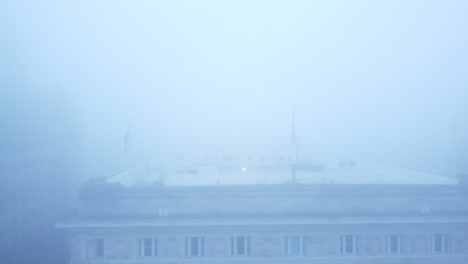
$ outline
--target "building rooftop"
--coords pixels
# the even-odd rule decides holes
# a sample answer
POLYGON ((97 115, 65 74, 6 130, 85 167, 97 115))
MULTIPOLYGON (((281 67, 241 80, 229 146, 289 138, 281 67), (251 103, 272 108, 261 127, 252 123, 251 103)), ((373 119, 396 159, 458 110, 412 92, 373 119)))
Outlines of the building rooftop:
POLYGON ((180 165, 167 167, 157 166, 148 163, 140 165, 106 179, 106 183, 118 183, 125 187, 136 187, 154 184, 160 184, 164 186, 203 186, 226 185, 273 185, 293 183, 298 184, 343 184, 347 185, 358 184, 381 184, 424 185, 454 185, 458 183, 457 179, 423 172, 368 163, 358 163, 354 161, 339 161, 327 164, 300 164, 293 166, 287 163, 265 164, 236 162, 232 163, 203 164, 191 165, 180 165))

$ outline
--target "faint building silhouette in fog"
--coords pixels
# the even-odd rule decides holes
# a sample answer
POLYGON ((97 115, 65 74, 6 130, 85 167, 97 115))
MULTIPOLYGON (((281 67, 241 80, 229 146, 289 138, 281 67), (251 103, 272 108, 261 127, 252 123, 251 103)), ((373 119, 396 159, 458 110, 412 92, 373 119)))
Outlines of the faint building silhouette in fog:
POLYGON ((78 147, 79 135, 74 114, 65 96, 44 90, 27 89, 24 84, 3 84, 10 88, 3 91, 0 100, 0 120, 2 120, 2 128, 0 135, 0 262, 20 264, 25 263, 61 263, 68 258, 68 249, 64 246, 65 240, 63 235, 54 228, 54 224, 58 218, 70 212, 71 208, 74 204, 74 193, 78 182, 79 152, 78 147))

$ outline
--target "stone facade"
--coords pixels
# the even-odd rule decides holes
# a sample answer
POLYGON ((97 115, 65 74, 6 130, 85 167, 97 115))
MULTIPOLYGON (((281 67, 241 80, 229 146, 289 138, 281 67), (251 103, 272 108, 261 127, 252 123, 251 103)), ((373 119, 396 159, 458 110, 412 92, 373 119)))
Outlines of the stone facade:
POLYGON ((362 263, 467 263, 468 257, 468 224, 456 224, 441 223, 432 225, 408 224, 397 226, 391 224, 351 225, 347 224, 341 226, 340 230, 335 230, 334 224, 322 225, 308 225, 300 228, 304 230, 299 234, 305 237, 305 250, 303 255, 295 256, 286 256, 285 251, 286 247, 285 236, 297 234, 297 226, 288 226, 264 225, 255 227, 229 226, 210 226, 183 228, 178 227, 138 228, 89 228, 85 230, 77 229, 70 229, 70 246, 72 254, 71 264, 106 263, 238 263, 352 263, 358 259, 362 263), (197 236, 204 237, 205 249, 203 256, 189 257, 184 254, 184 239, 188 236, 197 236), (232 255, 230 238, 240 234, 251 237, 252 242, 249 256, 232 255), (145 237, 158 237, 158 252, 157 256, 146 257, 139 254, 139 240, 145 237), (355 234, 357 238, 356 252, 348 254, 341 252, 340 237, 344 234, 355 234), (402 251, 398 253, 389 253, 386 239, 389 234, 401 234, 403 238, 402 245, 402 251), (432 247, 432 236, 437 233, 442 233, 448 235, 447 250, 443 252, 433 252, 432 247), (97 238, 104 238, 104 255, 100 257, 93 256, 94 248, 93 240, 97 238))
POLYGON ((175 187, 151 186, 126 188, 113 184, 99 184, 94 183, 83 187, 80 194, 82 205, 75 216, 57 225, 68 233, 72 264, 115 263, 130 264, 173 263, 313 263, 426 264, 430 263, 457 264, 468 264, 468 191, 464 186, 454 185, 443 186, 433 185, 318 185, 296 184, 228 186, 197 186, 175 187), (247 237, 239 244, 233 245, 234 237, 247 237), (390 235, 397 235, 391 251, 390 235), (141 242, 146 238, 153 243, 147 244, 141 242), (191 238, 197 238, 192 244, 186 242, 191 238), (191 250, 197 254, 187 254, 191 250))

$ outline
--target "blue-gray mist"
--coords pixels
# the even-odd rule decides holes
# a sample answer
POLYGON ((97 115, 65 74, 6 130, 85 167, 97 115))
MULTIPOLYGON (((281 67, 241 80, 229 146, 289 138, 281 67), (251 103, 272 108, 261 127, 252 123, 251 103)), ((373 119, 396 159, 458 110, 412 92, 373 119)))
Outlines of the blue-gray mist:
POLYGON ((150 0, 132 1, 52 1, 2 0, 0 5, 0 177, 3 183, 0 188, 0 263, 38 263, 68 263, 69 254, 64 234, 54 228, 56 222, 75 211, 79 188, 90 179, 109 177, 151 161, 158 164, 195 155, 271 153, 290 148, 292 139, 301 152, 319 160, 330 159, 368 162, 455 178, 468 174, 468 76, 468 3, 464 1, 402 1, 337 1, 280 1, 150 0))

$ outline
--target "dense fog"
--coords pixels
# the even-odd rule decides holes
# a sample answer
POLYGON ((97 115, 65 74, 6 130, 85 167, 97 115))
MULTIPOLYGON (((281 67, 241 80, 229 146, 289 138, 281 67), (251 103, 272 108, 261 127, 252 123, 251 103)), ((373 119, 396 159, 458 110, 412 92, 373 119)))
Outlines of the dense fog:
MULTIPOLYGON (((448 176, 467 173, 468 86, 468 2, 461 1, 132 1, 51 1, 2 0, 0 6, 0 178, 14 183, 1 185, 2 204, 0 215, 4 231, 14 225, 26 238, 29 233, 23 226, 43 230, 37 234, 50 234, 54 221, 70 212, 78 186, 92 178, 110 176, 144 162, 172 155, 205 151, 238 152, 273 149, 290 144, 293 121, 296 145, 332 156, 372 162, 448 176), (17 223, 9 208, 29 192, 34 198, 23 200, 24 208, 34 201, 40 201, 44 227, 38 228, 39 223, 17 223)), ((12 258, 7 263, 34 263, 19 257, 10 257, 24 250, 51 252, 19 243, 17 249, 11 240, 15 235, 2 231, 0 235, 2 255, 12 258)), ((63 263, 67 252, 55 257, 40 263, 63 263)), ((60 236, 54 243, 63 244, 60 236)))

